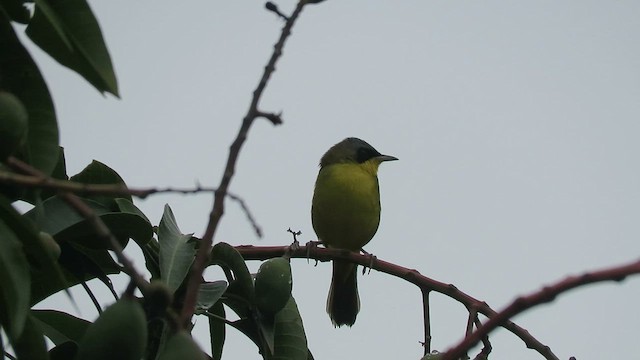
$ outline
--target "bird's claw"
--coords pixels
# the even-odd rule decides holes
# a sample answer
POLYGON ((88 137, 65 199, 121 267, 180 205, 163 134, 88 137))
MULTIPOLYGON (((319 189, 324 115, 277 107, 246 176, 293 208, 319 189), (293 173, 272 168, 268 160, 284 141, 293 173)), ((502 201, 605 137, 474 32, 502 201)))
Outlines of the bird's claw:
MULTIPOLYGON (((305 244, 306 249, 306 252, 307 262, 309 262, 311 250, 313 247, 313 249, 317 248, 318 244, 322 244, 321 243, 320 241, 310 241, 305 244)), ((316 258, 314 266, 316 266, 318 265, 318 261, 316 258)))
POLYGON ((369 258, 369 265, 367 266, 363 266, 362 274, 365 275, 365 274, 369 274, 371 270, 373 267, 374 263, 376 260, 377 259, 376 256, 368 252, 363 249, 359 250, 365 255, 367 255, 369 258))

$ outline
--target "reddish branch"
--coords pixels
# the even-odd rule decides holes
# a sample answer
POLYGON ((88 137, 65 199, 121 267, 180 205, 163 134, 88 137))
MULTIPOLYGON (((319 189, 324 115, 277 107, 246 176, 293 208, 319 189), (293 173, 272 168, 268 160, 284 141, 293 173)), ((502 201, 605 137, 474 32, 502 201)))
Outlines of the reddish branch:
MULTIPOLYGON (((491 319, 498 314, 485 303, 457 289, 454 285, 441 282, 422 275, 417 271, 375 258, 372 262, 372 255, 364 255, 337 249, 329 249, 313 246, 303 246, 293 249, 287 246, 258 247, 252 246, 239 246, 235 247, 246 260, 263 260, 275 257, 282 256, 285 252, 289 252, 290 256, 296 258, 308 258, 323 261, 338 259, 346 260, 364 266, 401 278, 419 287, 423 294, 433 291, 443 294, 461 303, 471 312, 477 312, 491 319)), ((533 337, 528 331, 505 318, 505 320, 496 325, 506 329, 521 339, 527 347, 536 351, 549 360, 558 360, 557 356, 553 354, 549 347, 543 344, 533 337)), ((425 334, 425 343, 428 344, 430 340, 430 334, 425 334)), ((485 342, 485 348, 490 349, 490 345, 485 342)), ((428 316, 428 308, 425 308, 425 316, 428 316)), ((425 332, 429 329, 425 326, 425 332)), ((478 339, 482 340, 482 334, 478 339)))
POLYGON ((509 321, 509 319, 522 312, 537 305, 553 301, 558 295, 574 288, 588 284, 606 281, 615 281, 620 282, 630 275, 640 273, 640 261, 636 261, 631 263, 581 274, 581 275, 568 277, 554 284, 544 287, 540 290, 530 294, 516 298, 513 302, 500 312, 490 317, 487 322, 453 348, 444 353, 441 360, 451 360, 460 358, 463 354, 478 343, 482 338, 487 336, 494 329, 501 326, 509 321))
POLYGON ((235 140, 231 145, 225 169, 220 184, 214 193, 214 202, 207 226, 194 261, 190 274, 180 319, 181 326, 187 326, 194 312, 199 286, 202 280, 203 271, 208 264, 209 255, 212 248, 214 236, 220 220, 224 213, 224 202, 230 183, 235 172, 236 163, 241 149, 247 138, 250 127, 257 118, 262 117, 267 119, 275 125, 281 124, 282 120, 278 114, 268 113, 259 110, 258 106, 263 92, 271 76, 275 70, 275 66, 282 53, 284 45, 291 32, 291 30, 307 1, 300 0, 292 14, 287 18, 279 39, 275 45, 273 52, 265 68, 258 85, 254 91, 248 111, 243 119, 242 124, 235 140))

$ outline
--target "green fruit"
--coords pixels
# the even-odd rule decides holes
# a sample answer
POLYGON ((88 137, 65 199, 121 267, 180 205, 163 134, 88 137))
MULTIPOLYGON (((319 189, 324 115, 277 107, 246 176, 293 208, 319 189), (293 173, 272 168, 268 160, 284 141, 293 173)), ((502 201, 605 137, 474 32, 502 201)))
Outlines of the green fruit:
POLYGON ((261 265, 255 277, 255 293, 256 305, 259 310, 267 314, 274 314, 281 310, 287 303, 291 295, 292 285, 292 277, 290 264, 287 258, 279 257, 281 258, 273 258, 266 261, 261 265))
POLYGON ((204 360, 206 359, 203 352, 188 333, 184 331, 180 331, 172 336, 166 343, 164 348, 158 359, 159 360, 204 360))
POLYGON ((52 258, 58 260, 61 254, 61 249, 59 245, 52 236, 48 233, 40 231, 39 238, 43 246, 52 258))
POLYGON ((157 314, 164 314, 165 310, 172 304, 173 300, 173 294, 167 285, 166 285, 160 281, 152 281, 146 288, 144 292, 145 298, 145 305, 152 313, 157 314))
POLYGON ((8 92, 0 91, 0 160, 4 160, 9 156, 15 153, 20 146, 25 142, 28 128, 28 117, 26 109, 19 99, 14 95, 8 92))
POLYGON ((117 302, 107 308, 87 330, 80 343, 76 360, 110 360, 114 359, 127 360, 140 360, 144 355, 147 342, 147 326, 145 314, 139 303, 134 300, 123 297, 117 302))
POLYGON ((438 360, 441 358, 442 354, 435 350, 431 352, 433 353, 427 354, 420 360, 438 360))

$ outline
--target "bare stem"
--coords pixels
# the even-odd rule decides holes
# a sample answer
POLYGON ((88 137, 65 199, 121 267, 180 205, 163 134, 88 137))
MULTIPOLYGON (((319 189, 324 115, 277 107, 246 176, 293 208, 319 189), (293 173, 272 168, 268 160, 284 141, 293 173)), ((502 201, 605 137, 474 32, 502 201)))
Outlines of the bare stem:
POLYGON ((428 355, 431 351, 431 344, 432 336, 431 338, 430 315, 430 306, 429 297, 430 291, 426 289, 422 288, 421 290, 423 306, 423 317, 424 317, 423 321, 424 331, 424 341, 423 348, 424 346, 424 351, 423 355, 428 355))
POLYGON ((220 184, 214 193, 215 195, 212 211, 210 212, 208 224, 205 231, 193 265, 191 269, 183 306, 180 318, 182 327, 188 325, 195 309, 198 289, 205 268, 208 264, 209 255, 212 248, 214 236, 221 218, 224 213, 224 199, 227 195, 228 189, 234 174, 238 157, 241 149, 247 138, 249 130, 255 119, 259 117, 264 117, 276 124, 281 120, 279 116, 273 116, 269 113, 263 112, 258 109, 259 102, 269 80, 275 70, 275 65, 282 54, 283 48, 294 24, 307 2, 306 0, 300 0, 292 14, 287 18, 279 39, 274 46, 273 52, 265 68, 262 76, 253 94, 249 108, 243 120, 236 138, 231 145, 225 169, 220 184))

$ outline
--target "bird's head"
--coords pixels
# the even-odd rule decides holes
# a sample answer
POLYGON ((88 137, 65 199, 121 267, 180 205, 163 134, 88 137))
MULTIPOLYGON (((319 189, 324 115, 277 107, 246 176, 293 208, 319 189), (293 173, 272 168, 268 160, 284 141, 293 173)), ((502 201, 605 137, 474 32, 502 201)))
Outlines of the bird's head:
POLYGON ((356 164, 364 164, 372 166, 376 172, 380 163, 387 161, 398 160, 396 157, 382 154, 366 142, 357 138, 349 137, 331 147, 322 157, 320 163, 321 168, 329 165, 338 164, 347 164, 351 163, 356 164))

